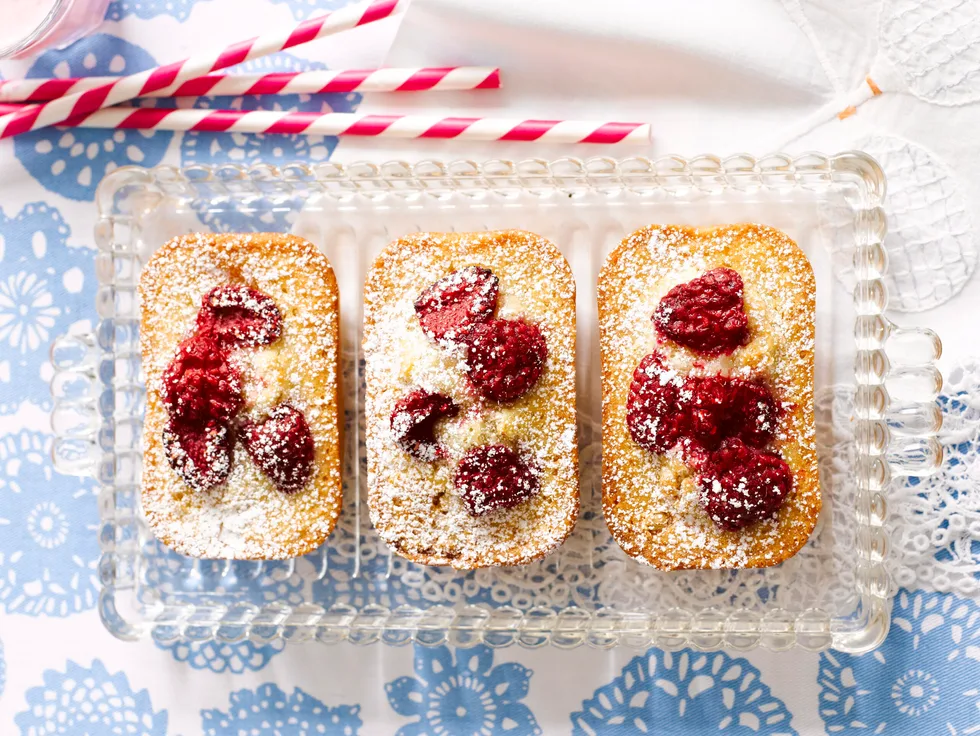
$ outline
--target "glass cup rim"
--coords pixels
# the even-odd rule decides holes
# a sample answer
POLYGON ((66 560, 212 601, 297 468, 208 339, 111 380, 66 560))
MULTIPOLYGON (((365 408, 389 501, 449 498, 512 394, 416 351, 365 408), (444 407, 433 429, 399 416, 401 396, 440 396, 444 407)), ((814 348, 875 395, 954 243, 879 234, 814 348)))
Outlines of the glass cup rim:
POLYGON ((53 0, 52 7, 46 16, 34 29, 21 39, 6 47, 0 47, 0 59, 9 59, 31 47, 53 30, 65 15, 69 7, 74 0, 53 0))

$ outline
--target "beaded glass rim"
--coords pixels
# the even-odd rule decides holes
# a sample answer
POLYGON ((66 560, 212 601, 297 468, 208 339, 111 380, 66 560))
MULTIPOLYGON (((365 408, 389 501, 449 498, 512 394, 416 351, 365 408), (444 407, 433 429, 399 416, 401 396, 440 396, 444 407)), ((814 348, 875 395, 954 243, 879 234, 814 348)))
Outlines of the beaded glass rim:
POLYGON ((642 646, 749 649, 760 645, 776 651, 793 647, 863 651, 879 645, 888 632, 890 605, 885 521, 887 485, 902 476, 931 474, 941 465, 942 451, 936 436, 942 421, 935 402, 943 381, 935 365, 942 349, 937 335, 926 328, 901 329, 885 318, 887 256, 883 248, 885 178, 876 161, 860 151, 836 154, 700 157, 493 160, 482 163, 467 160, 270 166, 125 167, 108 174, 97 190, 96 260, 98 325, 94 333, 63 335, 52 344, 54 461, 59 472, 96 477, 99 484, 101 616, 109 631, 123 639, 254 641, 370 642, 507 646, 642 646), (138 483, 123 482, 139 464, 139 347, 132 327, 140 319, 136 295, 141 221, 168 197, 208 201, 290 198, 317 194, 339 199, 482 197, 629 192, 633 195, 683 197, 764 190, 830 191, 844 184, 854 213, 855 421, 857 488, 857 615, 840 620, 817 608, 800 613, 703 610, 700 614, 671 609, 658 614, 572 607, 562 609, 471 606, 400 607, 269 603, 168 605, 152 619, 141 618, 120 604, 119 595, 136 587, 139 555, 137 505, 138 483))

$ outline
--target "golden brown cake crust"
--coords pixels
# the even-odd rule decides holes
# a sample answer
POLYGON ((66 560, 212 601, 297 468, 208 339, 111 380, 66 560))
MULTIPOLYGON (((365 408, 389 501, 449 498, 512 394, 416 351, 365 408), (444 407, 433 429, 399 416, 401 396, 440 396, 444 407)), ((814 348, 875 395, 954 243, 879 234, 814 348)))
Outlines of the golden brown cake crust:
POLYGON ((139 286, 141 305, 141 348, 146 384, 142 503, 144 516, 157 538, 176 551, 193 557, 235 559, 286 559, 307 553, 320 546, 333 530, 342 507, 338 402, 339 308, 336 278, 326 257, 305 239, 282 234, 195 234, 176 238, 163 245, 143 268, 139 286), (203 295, 216 286, 229 283, 246 285, 267 294, 277 303, 283 319, 282 336, 270 346, 235 350, 231 359, 243 372, 246 400, 245 415, 260 419, 272 406, 286 401, 304 413, 314 439, 314 474, 304 489, 285 495, 253 463, 241 443, 236 443, 231 473, 225 483, 203 492, 185 486, 164 455, 161 436, 168 417, 161 400, 161 377, 181 340, 191 335, 203 295))
POLYGON ((603 397, 602 428, 604 517, 614 537, 629 555, 663 570, 766 567, 784 561, 804 546, 816 523, 821 505, 818 477, 813 407, 815 283, 808 259, 790 238, 778 230, 760 225, 742 224, 705 229, 671 226, 650 226, 631 233, 611 254, 599 274, 598 295, 603 397), (765 377, 782 409, 772 448, 789 464, 794 480, 793 488, 776 516, 732 533, 716 526, 698 505, 694 471, 671 454, 657 456, 633 442, 626 424, 626 402, 634 369, 655 346, 654 326, 650 318, 660 298, 671 288, 718 267, 730 267, 742 275, 751 341, 728 356, 708 360, 670 342, 658 346, 678 373, 687 373, 698 359, 706 371, 765 377))
POLYGON ((571 532, 579 510, 575 389, 575 289, 570 267, 555 245, 534 234, 521 231, 467 233, 423 233, 392 242, 379 257, 368 275, 365 291, 364 348, 366 363, 366 410, 369 504, 372 521, 384 541, 401 555, 423 564, 452 566, 462 569, 487 566, 525 564, 556 549, 571 532), (467 385, 460 358, 438 347, 424 336, 413 306, 420 293, 438 279, 470 265, 490 268, 501 281, 497 317, 522 318, 538 324, 547 340, 548 356, 545 369, 530 392, 513 403, 478 411, 467 385), (515 507, 476 517, 468 515, 452 484, 453 470, 464 451, 475 445, 494 443, 516 446, 520 452, 530 454, 539 470, 540 488, 535 496, 515 507), (396 445, 390 434, 390 418, 395 402, 415 387, 443 393, 461 405, 459 417, 441 422, 436 434, 449 456, 433 464, 416 461, 396 445))

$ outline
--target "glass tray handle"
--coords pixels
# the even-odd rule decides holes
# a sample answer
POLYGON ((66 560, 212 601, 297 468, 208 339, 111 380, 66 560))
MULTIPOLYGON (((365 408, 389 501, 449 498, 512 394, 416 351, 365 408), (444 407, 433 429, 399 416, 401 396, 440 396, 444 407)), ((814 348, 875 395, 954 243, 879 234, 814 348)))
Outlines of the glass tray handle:
POLYGON ((100 388, 97 372, 98 348, 94 334, 87 332, 58 336, 51 345, 49 356, 54 370, 50 383, 53 406, 51 416, 51 427, 56 439, 52 447, 52 459, 54 467, 59 473, 78 476, 94 476, 100 453, 97 441, 100 422, 97 405, 100 388))
POLYGON ((944 458, 938 436, 942 423, 942 416, 936 401, 942 389, 943 379, 937 365, 942 352, 941 340, 934 331, 924 328, 903 328, 889 322, 886 327, 884 345, 888 360, 888 369, 884 377, 884 386, 891 400, 886 423, 891 440, 888 445, 887 457, 893 476, 929 476, 939 469, 944 458))

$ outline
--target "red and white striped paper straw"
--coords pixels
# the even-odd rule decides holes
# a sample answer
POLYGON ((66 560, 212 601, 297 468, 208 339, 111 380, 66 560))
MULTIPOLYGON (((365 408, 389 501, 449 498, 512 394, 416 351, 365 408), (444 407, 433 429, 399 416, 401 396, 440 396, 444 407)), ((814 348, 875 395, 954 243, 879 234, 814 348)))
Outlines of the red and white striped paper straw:
MULTIPOLYGON (((446 90, 493 89, 501 87, 499 69, 491 67, 431 67, 427 68, 393 68, 366 70, 306 71, 252 75, 211 74, 195 78, 146 93, 145 97, 226 96, 277 94, 313 94, 332 93, 446 90)), ((118 81, 120 77, 86 77, 58 79, 44 78, 0 81, 0 103, 49 101, 70 94, 75 94, 118 81)))
POLYGON ((651 127, 648 123, 590 121, 451 117, 415 115, 379 115, 348 113, 332 113, 112 107, 66 121, 65 125, 81 127, 123 129, 355 136, 420 139, 450 139, 488 141, 535 141, 545 143, 647 144, 651 138, 651 127))
POLYGON ((171 86, 181 84, 190 79, 356 27, 387 18, 400 10, 405 0, 375 0, 368 4, 344 8, 331 13, 304 21, 287 30, 268 34, 233 44, 219 51, 193 56, 188 59, 120 78, 93 88, 43 103, 26 105, 24 109, 0 117, 0 138, 5 138, 52 125, 171 86))

